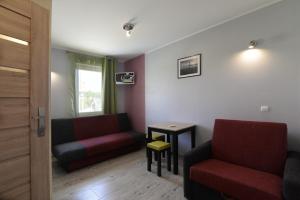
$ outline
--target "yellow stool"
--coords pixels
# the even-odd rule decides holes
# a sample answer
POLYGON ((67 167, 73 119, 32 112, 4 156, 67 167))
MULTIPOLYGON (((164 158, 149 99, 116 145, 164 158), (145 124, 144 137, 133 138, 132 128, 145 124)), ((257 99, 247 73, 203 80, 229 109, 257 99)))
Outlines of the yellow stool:
MULTIPOLYGON (((165 143, 165 135, 155 132, 152 132, 152 140, 149 140, 148 138, 148 134, 146 134, 146 143, 148 143, 154 141, 164 141, 165 143)), ((165 153, 163 151, 163 157, 165 157, 165 153)), ((155 161, 157 161, 157 157, 155 155, 155 161)))
POLYGON ((165 142, 161 141, 154 141, 147 144, 147 170, 150 171, 151 171, 152 157, 152 152, 154 152, 157 158, 157 175, 160 176, 161 176, 161 153, 167 151, 167 167, 168 171, 171 171, 171 147, 170 143, 165 142))

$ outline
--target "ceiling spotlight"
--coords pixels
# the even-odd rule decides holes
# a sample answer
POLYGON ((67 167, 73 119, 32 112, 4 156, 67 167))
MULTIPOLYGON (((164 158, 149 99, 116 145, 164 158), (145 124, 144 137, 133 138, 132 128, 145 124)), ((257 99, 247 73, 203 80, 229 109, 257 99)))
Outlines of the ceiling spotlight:
POLYGON ((255 48, 257 45, 257 41, 253 40, 251 41, 250 42, 248 48, 251 49, 255 48))
POLYGON ((124 29, 126 31, 126 35, 127 37, 131 37, 132 31, 134 27, 134 24, 130 23, 127 23, 123 25, 123 31, 124 29))

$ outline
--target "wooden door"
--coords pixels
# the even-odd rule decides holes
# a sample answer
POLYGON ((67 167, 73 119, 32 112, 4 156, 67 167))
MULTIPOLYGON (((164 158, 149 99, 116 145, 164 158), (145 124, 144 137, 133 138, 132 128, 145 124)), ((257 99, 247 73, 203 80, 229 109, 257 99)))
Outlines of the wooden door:
POLYGON ((46 200, 50 199, 50 147, 48 107, 49 91, 49 12, 28 0, 0 0, 0 200, 46 200), (43 108, 45 115, 45 127, 39 137, 37 133, 39 125, 39 121, 38 108, 43 108))

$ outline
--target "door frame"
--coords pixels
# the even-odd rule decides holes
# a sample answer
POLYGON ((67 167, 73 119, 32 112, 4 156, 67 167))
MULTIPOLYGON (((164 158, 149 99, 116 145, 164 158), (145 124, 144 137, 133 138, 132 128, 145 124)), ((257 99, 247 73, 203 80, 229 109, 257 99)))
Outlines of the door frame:
POLYGON ((50 91, 50 18, 50 12, 46 9, 31 1, 31 67, 30 74, 31 78, 30 93, 30 125, 31 129, 30 133, 31 151, 31 200, 51 200, 51 177, 52 171, 51 166, 51 141, 50 120, 49 115, 50 111, 49 107, 50 91), (39 115, 38 108, 43 108, 45 112, 45 129, 42 136, 38 135, 39 120, 43 120, 39 115))

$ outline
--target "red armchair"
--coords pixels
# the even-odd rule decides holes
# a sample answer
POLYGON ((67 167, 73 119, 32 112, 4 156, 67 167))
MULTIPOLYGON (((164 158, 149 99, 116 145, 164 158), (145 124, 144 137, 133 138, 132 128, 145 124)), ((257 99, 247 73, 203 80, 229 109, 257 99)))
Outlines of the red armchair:
MULTIPOLYGON (((294 177, 294 175, 299 177, 300 173, 299 169, 295 167, 295 163, 299 166, 299 161, 293 156, 293 162, 286 162, 287 154, 287 125, 282 123, 257 122, 217 119, 215 122, 213 139, 185 155, 184 160, 184 187, 185 197, 190 200, 195 199, 221 199, 224 194, 233 198, 243 200, 279 200, 283 199, 283 186, 289 185, 293 188, 298 187, 299 182, 291 179, 300 180, 294 177), (286 163, 294 163, 287 167, 286 163), (293 172, 286 168, 293 168, 293 172)), ((285 187, 285 196, 294 199, 293 196, 298 195, 300 190, 290 190, 285 187)))

